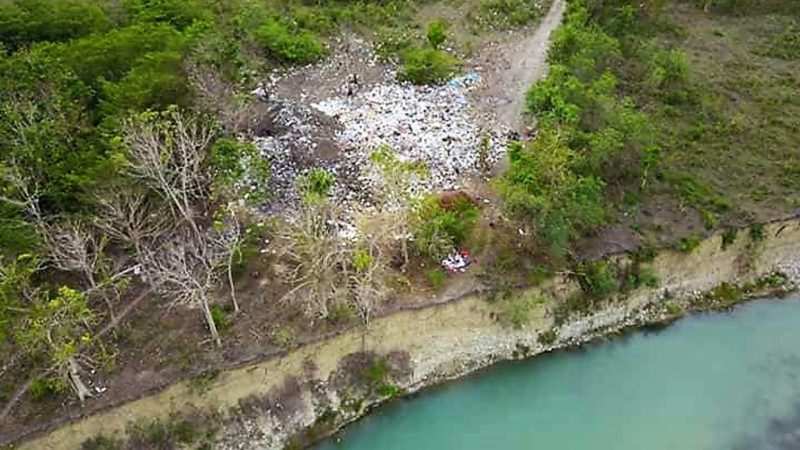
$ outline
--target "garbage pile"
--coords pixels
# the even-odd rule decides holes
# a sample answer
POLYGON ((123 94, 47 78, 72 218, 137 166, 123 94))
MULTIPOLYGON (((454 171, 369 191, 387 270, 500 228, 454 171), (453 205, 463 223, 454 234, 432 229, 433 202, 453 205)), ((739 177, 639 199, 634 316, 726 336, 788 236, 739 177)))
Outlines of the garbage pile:
MULTIPOLYGON (((350 165, 360 167, 369 165, 368 156, 379 147, 387 144, 402 160, 422 162, 428 167, 429 175, 418 187, 425 190, 447 190, 459 188, 464 177, 478 172, 481 165, 492 167, 501 157, 507 145, 507 130, 484 129, 466 97, 468 90, 480 79, 474 72, 440 86, 417 86, 394 83, 379 85, 350 96, 334 98, 311 105, 339 121, 344 129, 336 135, 344 150, 343 156, 351 160, 350 165)), ((375 171, 363 171, 362 176, 366 185, 374 185, 380 182, 375 171)))

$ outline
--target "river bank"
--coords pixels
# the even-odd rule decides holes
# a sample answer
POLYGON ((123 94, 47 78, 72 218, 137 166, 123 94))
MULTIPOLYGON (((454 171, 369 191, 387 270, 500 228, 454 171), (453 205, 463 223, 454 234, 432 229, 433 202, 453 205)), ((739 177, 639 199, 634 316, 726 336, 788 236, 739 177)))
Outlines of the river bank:
MULTIPOLYGON (((658 288, 640 288, 611 299, 592 315, 571 318, 556 326, 554 307, 580 290, 578 283, 565 274, 546 281, 535 287, 515 292, 515 296, 537 296, 548 300, 535 305, 526 324, 518 329, 503 324, 498 318, 498 304, 486 301, 486 293, 474 293, 448 303, 399 312, 374 320, 367 329, 352 329, 334 337, 296 349, 288 354, 200 379, 178 383, 158 393, 81 420, 19 445, 20 449, 76 449, 94 435, 120 435, 130 422, 185 416, 206 416, 221 426, 215 439, 218 449, 272 449, 307 445, 332 433, 395 396, 410 393, 461 376, 503 360, 523 358, 592 340, 630 327, 663 322, 684 311, 719 307, 708 294, 724 283, 741 286, 750 283, 752 296, 759 293, 755 282, 778 272, 786 278, 781 289, 793 289, 800 281, 800 221, 793 219, 766 224, 755 234, 742 229, 732 243, 720 233, 703 240, 689 253, 668 249, 660 251, 649 264, 660 280, 658 288)), ((632 259, 626 254, 609 258, 622 266, 632 259)))

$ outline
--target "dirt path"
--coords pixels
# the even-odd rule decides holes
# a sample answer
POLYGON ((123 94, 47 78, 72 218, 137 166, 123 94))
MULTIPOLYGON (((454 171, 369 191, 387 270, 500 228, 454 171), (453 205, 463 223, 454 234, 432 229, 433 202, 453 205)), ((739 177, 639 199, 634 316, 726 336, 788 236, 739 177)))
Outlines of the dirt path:
POLYGON ((565 0, 554 0, 548 12, 536 30, 531 34, 520 36, 510 36, 507 40, 488 52, 489 59, 477 61, 478 65, 485 68, 486 72, 481 74, 484 81, 484 86, 475 93, 479 107, 487 113, 493 114, 497 123, 517 131, 523 131, 524 123, 522 119, 526 91, 533 83, 545 75, 547 70, 547 56, 552 32, 560 25, 565 8, 565 0))

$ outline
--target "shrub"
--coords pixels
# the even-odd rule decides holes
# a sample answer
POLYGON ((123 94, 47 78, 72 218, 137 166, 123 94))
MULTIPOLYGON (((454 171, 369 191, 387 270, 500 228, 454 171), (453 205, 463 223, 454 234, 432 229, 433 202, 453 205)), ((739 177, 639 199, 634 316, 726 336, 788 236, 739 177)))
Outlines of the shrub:
POLYGON ((399 78, 404 81, 408 81, 415 84, 441 84, 445 82, 458 72, 461 63, 457 58, 443 51, 432 48, 412 48, 405 51, 403 55, 403 63, 399 73, 399 78))
POLYGON ((749 236, 753 242, 759 242, 764 240, 765 236, 764 225, 756 223, 751 226, 749 230, 749 236))
POLYGON ((124 443, 121 439, 100 435, 101 436, 96 436, 87 440, 82 443, 80 449, 83 450, 122 450, 124 447, 124 443))
POLYGON ((325 198, 329 195, 335 181, 335 176, 326 170, 321 168, 314 168, 302 176, 298 180, 298 189, 307 201, 315 202, 325 198))
POLYGON ((727 248, 735 242, 736 238, 737 238, 738 230, 734 228, 729 228, 724 231, 722 235, 722 240, 721 247, 724 252, 727 248))
POLYGON ((537 342, 542 345, 547 345, 545 346, 552 345, 557 339, 557 332, 553 329, 541 332, 537 337, 537 342))
POLYGON ((598 299, 605 298, 618 290, 619 284, 617 277, 616 267, 606 261, 597 261, 593 262, 581 263, 575 271, 582 289, 587 295, 598 299))
POLYGON ((271 18, 253 33, 254 40, 273 57, 283 62, 301 64, 313 62, 324 56, 325 48, 316 36, 306 31, 292 30, 287 25, 271 18))
POLYGON ((471 232, 477 220, 479 213, 477 206, 466 196, 455 196, 453 203, 443 205, 440 197, 430 196, 423 200, 420 205, 416 208, 413 221, 414 235, 414 240, 417 250, 423 255, 428 256, 438 261, 446 256, 456 247, 462 244, 471 232))
POLYGON ((699 246, 702 241, 701 237, 697 235, 692 235, 680 239, 676 245, 676 249, 684 253, 690 253, 699 246))
POLYGON ((37 378, 30 384, 29 392, 34 401, 44 401, 57 395, 65 388, 56 380, 45 378, 37 378))
POLYGON ((441 20, 437 20, 428 24, 427 28, 426 35, 428 42, 433 49, 438 49, 444 43, 447 38, 447 31, 448 25, 445 21, 441 20))

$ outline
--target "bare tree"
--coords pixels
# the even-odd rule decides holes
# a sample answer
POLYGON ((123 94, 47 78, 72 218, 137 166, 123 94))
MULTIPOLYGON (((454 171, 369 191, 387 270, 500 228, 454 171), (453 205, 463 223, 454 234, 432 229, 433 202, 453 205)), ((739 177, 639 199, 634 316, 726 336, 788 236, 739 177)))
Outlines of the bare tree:
POLYGON ((145 247, 158 240, 158 238, 168 232, 172 226, 169 220, 169 216, 158 210, 152 203, 145 192, 132 186, 113 186, 103 191, 95 197, 98 208, 94 221, 94 225, 115 240, 134 249, 137 256, 144 253, 145 247))
POLYGON ((164 198, 177 218, 187 224, 197 236, 202 232, 197 222, 200 215, 197 210, 198 206, 206 207, 210 180, 206 164, 210 146, 216 135, 216 131, 210 122, 202 117, 184 113, 176 109, 172 109, 164 113, 146 113, 126 121, 123 126, 123 140, 127 147, 129 156, 128 166, 129 172, 134 178, 139 179, 164 198))
POLYGON ((218 347, 222 345, 218 330, 211 311, 211 297, 220 280, 220 276, 231 259, 230 254, 234 251, 231 238, 226 236, 224 232, 211 231, 210 233, 197 236, 184 230, 176 233, 168 239, 171 243, 161 247, 159 252, 149 252, 145 257, 144 269, 148 278, 165 297, 169 299, 171 304, 178 304, 200 308, 202 311, 213 340, 218 347))
POLYGON ((302 299, 307 313, 323 318, 329 316, 329 306, 335 302, 347 300, 347 278, 343 271, 349 264, 351 247, 341 239, 341 231, 335 207, 326 202, 307 205, 295 218, 280 225, 276 233, 277 250, 278 256, 288 267, 281 275, 293 288, 283 296, 284 301, 298 298, 302 299))

